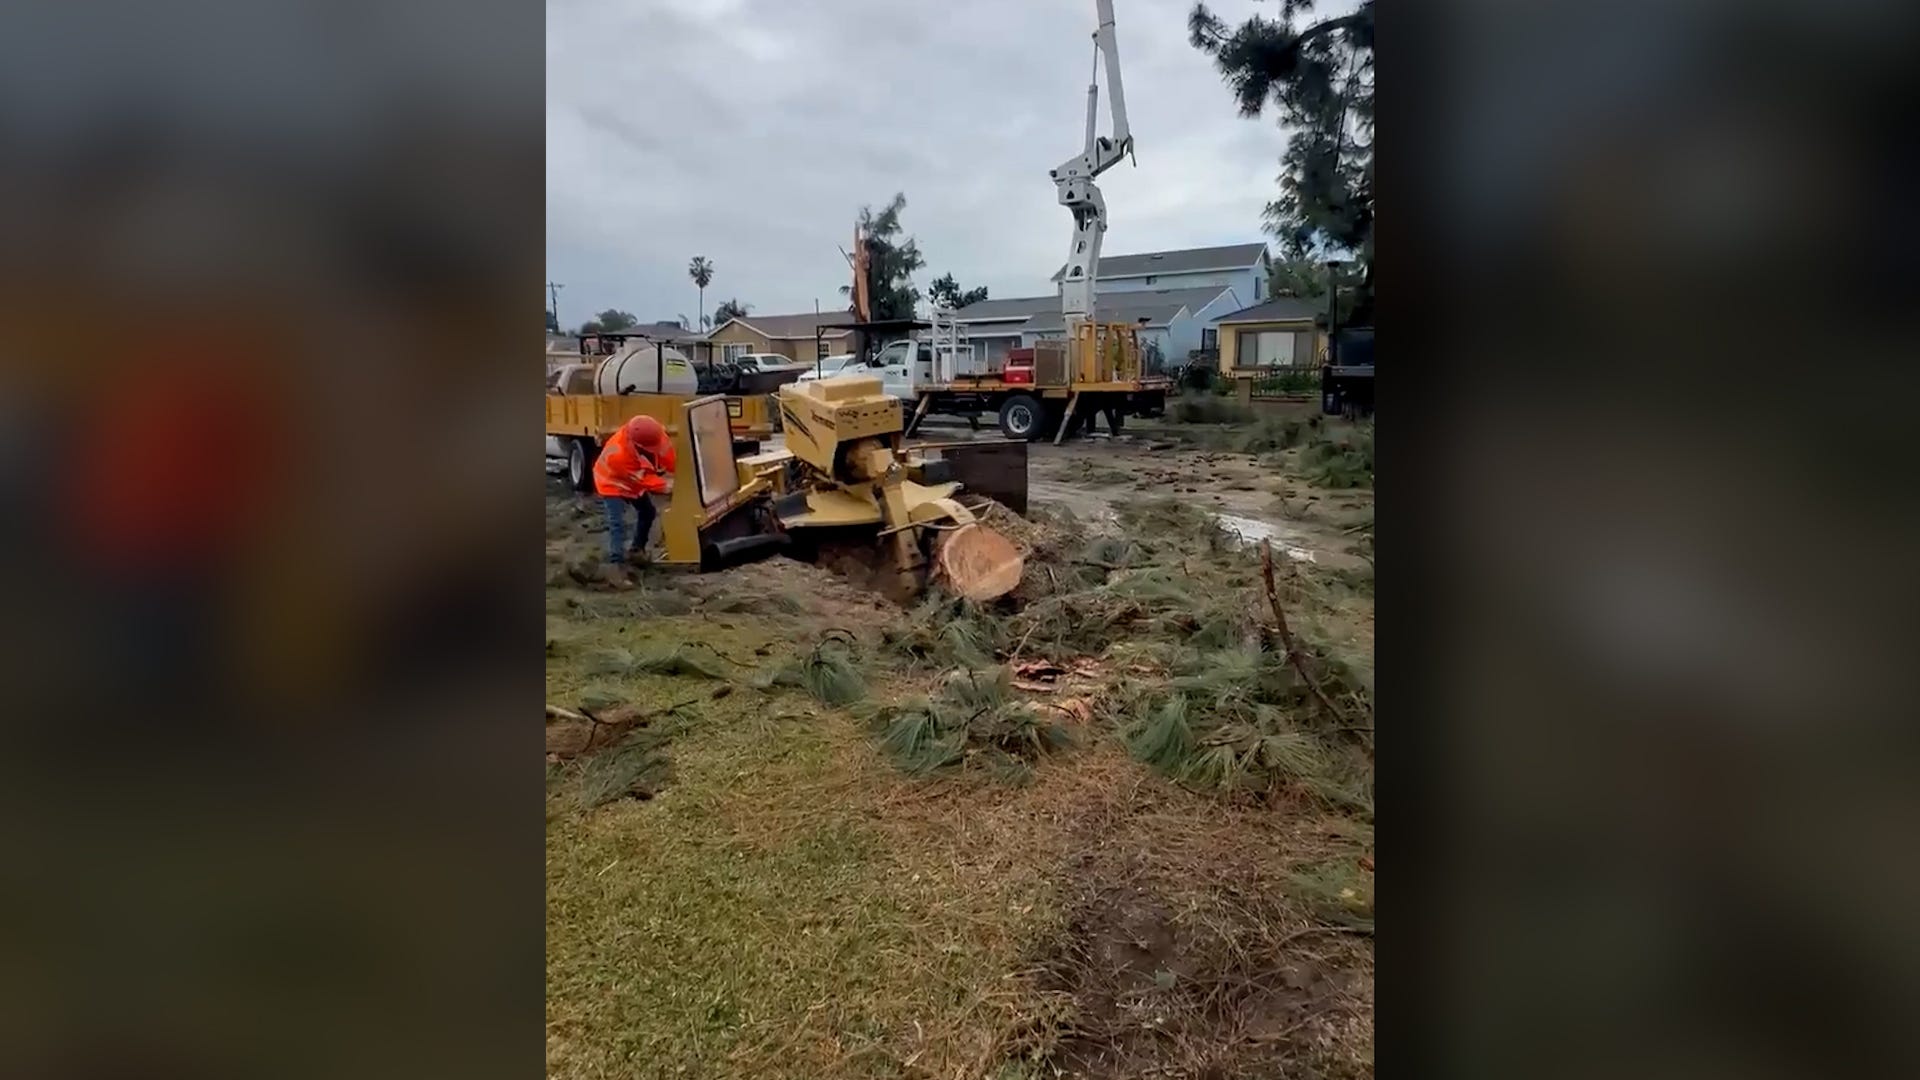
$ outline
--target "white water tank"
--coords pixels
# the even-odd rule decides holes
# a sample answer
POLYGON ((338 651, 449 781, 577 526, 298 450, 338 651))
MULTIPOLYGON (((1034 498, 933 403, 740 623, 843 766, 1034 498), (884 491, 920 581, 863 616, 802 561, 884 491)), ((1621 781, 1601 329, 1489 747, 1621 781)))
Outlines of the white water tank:
POLYGON ((672 347, 637 340, 625 343, 620 350, 600 363, 595 379, 595 392, 604 395, 627 393, 661 393, 692 396, 698 391, 698 377, 687 357, 672 347))

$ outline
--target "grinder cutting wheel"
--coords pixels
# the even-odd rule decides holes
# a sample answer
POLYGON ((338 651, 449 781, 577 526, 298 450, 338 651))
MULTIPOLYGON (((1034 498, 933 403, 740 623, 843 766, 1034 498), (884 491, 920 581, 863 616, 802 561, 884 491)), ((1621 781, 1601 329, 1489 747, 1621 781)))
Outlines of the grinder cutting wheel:
POLYGON ((776 550, 823 562, 898 599, 909 598, 935 579, 953 593, 984 602, 1004 595, 1017 586, 1025 563, 1017 547, 957 499, 963 485, 1024 511, 1026 488, 1026 443, 1012 441, 904 446, 901 402, 883 393, 879 378, 854 375, 783 386, 777 393, 786 448, 734 460, 723 397, 688 402, 674 439, 679 449, 673 498, 664 519, 666 563, 711 568, 776 550))

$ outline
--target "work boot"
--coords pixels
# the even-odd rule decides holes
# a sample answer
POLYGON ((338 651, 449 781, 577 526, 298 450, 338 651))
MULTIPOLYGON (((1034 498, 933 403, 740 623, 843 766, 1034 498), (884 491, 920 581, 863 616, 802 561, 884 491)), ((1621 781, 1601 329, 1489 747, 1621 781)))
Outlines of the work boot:
POLYGON ((642 548, 634 548, 629 550, 626 561, 628 565, 638 568, 650 567, 654 559, 649 550, 642 548))
POLYGON ((600 580, 608 587, 615 590, 627 590, 634 587, 629 572, 625 567, 609 563, 604 566, 600 580))

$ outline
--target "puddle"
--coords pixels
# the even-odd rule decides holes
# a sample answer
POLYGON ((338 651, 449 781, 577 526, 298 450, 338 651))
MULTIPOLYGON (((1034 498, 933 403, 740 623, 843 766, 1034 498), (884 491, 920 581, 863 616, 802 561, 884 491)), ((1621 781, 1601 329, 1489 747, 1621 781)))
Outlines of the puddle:
POLYGON ((1285 527, 1276 523, 1217 512, 1214 516, 1226 530, 1236 535, 1248 545, 1255 545, 1264 540, 1269 541, 1286 556, 1296 561, 1315 563, 1318 559, 1313 551, 1287 542, 1285 527))

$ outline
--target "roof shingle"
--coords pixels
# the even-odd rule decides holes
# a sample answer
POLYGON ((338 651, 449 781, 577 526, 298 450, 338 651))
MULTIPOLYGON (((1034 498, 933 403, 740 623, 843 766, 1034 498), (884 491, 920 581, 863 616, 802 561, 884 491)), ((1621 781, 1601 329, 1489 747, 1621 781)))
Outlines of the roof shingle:
MULTIPOLYGON (((1122 322, 1153 327, 1165 327, 1184 307, 1190 314, 1198 311, 1228 289, 1224 285, 1181 289, 1155 290, 1136 290, 1102 293, 1096 296, 1094 318, 1101 322, 1122 322)), ((1057 305, 1050 310, 1036 313, 1022 325, 1023 332, 1056 332, 1064 330, 1064 315, 1057 305)))
POLYGON ((834 328, 823 336, 832 337, 843 336, 848 332, 843 328, 854 321, 852 314, 844 312, 825 311, 820 313, 772 314, 750 313, 736 320, 753 330, 771 339, 812 339, 815 335, 816 326, 834 328))
POLYGON ((1325 314, 1325 305, 1289 296, 1279 296, 1223 316, 1218 321, 1222 324, 1242 322, 1294 321, 1315 319, 1325 314))
POLYGON ((1058 309, 1062 303, 1059 294, 1049 294, 1044 296, 992 299, 982 300, 957 310, 955 317, 958 322, 965 322, 985 320, 1022 319, 1049 309, 1058 309))
MULTIPOLYGON (((1214 270, 1237 270, 1252 266, 1267 249, 1264 242, 1124 255, 1103 256, 1098 267, 1098 280, 1159 274, 1187 273, 1214 270)), ((1066 268, 1064 263, 1051 277, 1056 283, 1062 280, 1066 268)))

